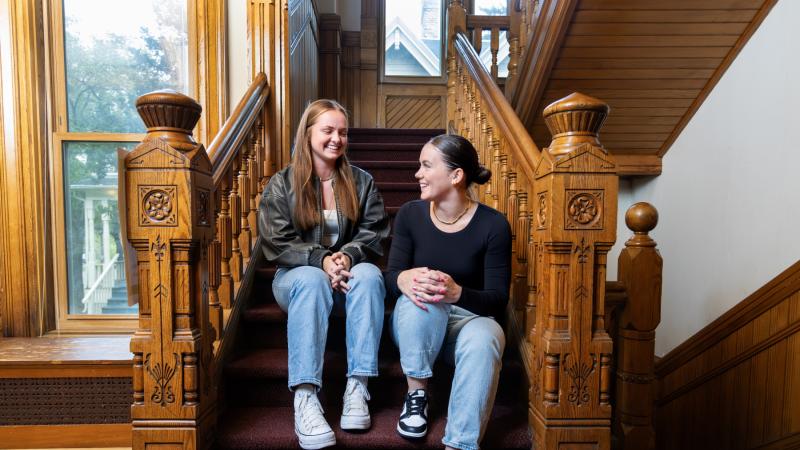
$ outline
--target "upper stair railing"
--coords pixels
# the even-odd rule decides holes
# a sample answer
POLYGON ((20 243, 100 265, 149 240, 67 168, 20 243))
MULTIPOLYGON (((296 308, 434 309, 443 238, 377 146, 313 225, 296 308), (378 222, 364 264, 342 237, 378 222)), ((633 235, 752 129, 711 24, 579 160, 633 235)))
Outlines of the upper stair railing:
MULTIPOLYGON (((489 71, 494 81, 498 83, 501 81, 498 75, 499 68, 498 59, 498 53, 500 46, 500 35, 502 31, 507 32, 506 36, 510 46, 512 41, 509 38, 509 33, 511 21, 511 16, 471 15, 467 15, 466 28, 472 36, 473 46, 478 54, 481 55, 483 40, 483 30, 490 30, 490 52, 491 58, 489 66, 489 71)), ((511 73, 512 67, 516 70, 516 61, 514 61, 514 54, 510 51, 509 74, 511 73)))
MULTIPOLYGON (((481 201, 504 213, 512 226, 513 248, 513 273, 509 315, 509 332, 516 337, 530 383, 529 408, 535 448, 554 449, 577 444, 610 449, 612 422, 612 395, 623 405, 625 415, 614 419, 618 429, 627 436, 626 448, 634 448, 652 437, 652 416, 640 413, 647 410, 647 391, 652 388, 652 343, 660 297, 660 265, 655 266, 655 243, 643 237, 656 223, 635 222, 631 227, 641 239, 632 239, 620 259, 620 282, 614 283, 613 301, 606 302, 606 256, 616 241, 618 180, 615 160, 603 147, 597 136, 610 108, 603 101, 575 93, 549 106, 543 113, 553 138, 549 148, 538 149, 503 93, 482 64, 467 32, 471 20, 460 0, 452 0, 448 12, 448 131, 466 136, 478 149, 480 160, 494 173, 491 181, 480 190, 481 201), (613 363, 615 347, 610 334, 619 336, 619 371, 613 363), (632 258, 649 261, 644 270, 631 265, 632 258), (627 292, 633 287, 637 300, 629 305, 627 292), (617 307, 617 315, 606 309, 617 307)), ((510 39, 524 40, 520 28, 531 34, 529 22, 536 19, 537 2, 529 2, 526 20, 512 14, 510 39)))

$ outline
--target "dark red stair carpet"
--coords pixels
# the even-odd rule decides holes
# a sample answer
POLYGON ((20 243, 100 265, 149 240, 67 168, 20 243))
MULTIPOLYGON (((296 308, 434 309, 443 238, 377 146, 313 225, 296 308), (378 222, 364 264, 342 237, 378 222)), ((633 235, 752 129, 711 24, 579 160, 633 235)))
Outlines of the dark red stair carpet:
MULTIPOLYGON (((286 316, 275 302, 271 292, 271 282, 275 272, 274 266, 257 268, 253 293, 243 314, 236 344, 238 352, 224 367, 223 402, 228 408, 221 414, 217 434, 216 449, 299 449, 294 431, 292 403, 293 395, 287 388, 286 316)), ((430 411, 431 427, 427 438, 417 441, 405 440, 396 433, 396 425, 406 387, 397 351, 387 331, 392 304, 387 302, 379 365, 380 376, 370 380, 372 428, 366 433, 350 433, 342 431, 338 426, 346 371, 346 353, 344 343, 344 318, 332 317, 330 324, 320 399, 329 422, 336 432, 338 449, 426 449, 443 448, 441 441, 444 431, 452 368, 442 365, 435 367, 436 374, 430 387, 431 402, 430 411)), ((387 211, 393 219, 402 204, 419 196, 419 188, 413 176, 417 169, 419 152, 423 144, 444 130, 350 129, 349 159, 356 165, 372 173, 385 201, 387 211)), ((531 440, 527 420, 527 395, 524 389, 524 370, 511 349, 507 348, 497 397, 482 449, 531 449, 531 440)), ((384 248, 390 248, 390 238, 384 248)))

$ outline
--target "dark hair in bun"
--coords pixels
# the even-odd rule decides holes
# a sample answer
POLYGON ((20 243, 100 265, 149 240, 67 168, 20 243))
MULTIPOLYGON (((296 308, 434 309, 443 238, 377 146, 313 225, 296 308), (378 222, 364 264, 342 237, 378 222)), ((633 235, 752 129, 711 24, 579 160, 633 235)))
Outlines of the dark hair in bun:
POLYGON ((432 145, 438 149, 442 155, 443 160, 446 166, 452 170, 460 168, 464 171, 466 178, 466 184, 468 188, 471 183, 482 184, 488 182, 491 177, 491 171, 480 164, 476 150, 469 140, 459 135, 453 135, 443 134, 432 138, 428 143, 432 145))

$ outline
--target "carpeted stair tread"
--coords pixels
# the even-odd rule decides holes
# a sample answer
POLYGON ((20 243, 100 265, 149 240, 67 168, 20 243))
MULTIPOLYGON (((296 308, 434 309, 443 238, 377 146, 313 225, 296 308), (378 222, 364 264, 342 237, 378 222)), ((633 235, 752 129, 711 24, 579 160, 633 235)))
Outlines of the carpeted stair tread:
MULTIPOLYGON (((229 362, 225 368, 226 375, 242 378, 279 379, 285 382, 288 377, 288 350, 284 348, 260 348, 252 349, 229 362)), ((328 350, 325 354, 323 374, 323 378, 333 377, 340 378, 345 376, 347 370, 345 354, 328 350)), ((404 378, 398 357, 393 354, 391 358, 384 357, 379 359, 379 378, 396 378, 404 380, 404 378)))
POLYGON ((243 312, 243 317, 244 321, 249 324, 251 323, 256 326, 267 326, 270 324, 277 324, 283 326, 287 319, 286 312, 282 311, 278 304, 274 302, 268 302, 266 303, 256 303, 243 312))
MULTIPOLYGON (((228 413, 231 419, 222 424, 218 431, 218 449, 292 449, 299 448, 294 431, 294 419, 292 406, 284 407, 244 407, 231 409, 228 413)), ((338 423, 341 411, 338 405, 327 407, 325 415, 334 430, 337 440, 337 446, 332 448, 368 449, 439 449, 443 447, 441 443, 446 424, 443 408, 432 408, 428 434, 424 439, 413 441, 406 440, 397 434, 396 426, 401 407, 398 399, 398 405, 372 408, 372 427, 368 432, 351 433, 341 430, 338 423)), ((530 437, 527 424, 526 410, 499 405, 494 408, 482 446, 488 449, 530 449, 530 437)))

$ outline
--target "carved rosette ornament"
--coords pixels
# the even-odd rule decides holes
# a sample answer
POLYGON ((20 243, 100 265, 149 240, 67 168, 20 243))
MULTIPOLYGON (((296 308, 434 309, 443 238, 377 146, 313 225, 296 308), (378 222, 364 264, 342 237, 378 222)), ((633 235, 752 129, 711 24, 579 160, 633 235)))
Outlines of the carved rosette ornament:
POLYGON ((139 190, 141 200, 140 204, 141 212, 141 225, 146 226, 177 226, 176 212, 177 213, 174 201, 176 193, 176 186, 140 186, 139 190))
POLYGON ((602 146, 597 135, 609 111, 608 105, 591 97, 575 93, 548 106, 544 111, 545 121, 553 137, 550 146, 545 149, 535 170, 536 208, 532 241, 537 242, 535 278, 536 297, 534 333, 530 337, 536 352, 531 360, 543 357, 544 363, 540 398, 532 397, 532 426, 542 449, 554 450, 578 444, 599 449, 610 450, 611 405, 609 399, 609 369, 614 347, 602 320, 594 320, 604 316, 605 295, 604 280, 606 255, 616 239, 616 218, 618 179, 613 157, 602 146), (587 420, 594 424, 591 430, 584 426, 587 420))
POLYGON ((537 219, 537 228, 543 229, 546 228, 547 214, 547 192, 538 194, 538 210, 536 215, 537 219))
POLYGON ((565 218, 566 229, 597 229, 602 226, 603 194, 602 190, 587 191, 574 191, 568 190, 565 209, 566 213, 565 218))
POLYGON ((131 414, 133 430, 132 448, 139 449, 165 442, 173 442, 177 434, 185 442, 206 442, 204 419, 212 416, 206 412, 216 401, 214 389, 207 390, 209 368, 201 362, 201 355, 210 353, 214 333, 209 331, 207 293, 200 287, 208 285, 207 253, 204 248, 214 237, 211 201, 214 190, 210 161, 203 146, 195 141, 191 134, 200 116, 201 105, 185 95, 170 91, 157 91, 140 97, 135 104, 149 132, 140 144, 126 156, 125 192, 127 203, 127 235, 137 257, 139 298, 141 302, 139 326, 131 340, 135 386, 131 414))

